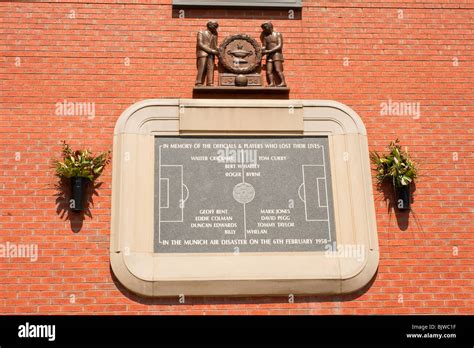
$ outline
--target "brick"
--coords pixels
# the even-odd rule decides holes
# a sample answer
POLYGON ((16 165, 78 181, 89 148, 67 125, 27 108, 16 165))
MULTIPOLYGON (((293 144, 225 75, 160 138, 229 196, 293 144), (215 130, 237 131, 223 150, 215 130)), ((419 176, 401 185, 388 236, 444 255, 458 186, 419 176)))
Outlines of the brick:
POLYGON ((84 314, 285 314, 474 314, 472 295, 474 236, 471 215, 474 206, 472 121, 474 93, 472 86, 473 64, 472 0, 405 1, 359 0, 349 2, 305 0, 303 14, 295 20, 287 20, 285 11, 247 10, 237 17, 234 10, 192 10, 193 18, 179 19, 168 3, 157 6, 145 0, 104 1, 78 0, 73 5, 62 2, 0 2, 0 49, 3 53, 0 76, 3 83, 0 98, 0 242, 38 243, 40 254, 38 261, 0 259, 0 314, 84 314), (68 220, 58 212, 51 158, 59 155, 61 140, 66 139, 75 147, 88 147, 97 152, 112 148, 113 129, 120 113, 137 100, 152 98, 191 98, 195 72, 195 31, 201 28, 208 17, 219 17, 221 22, 220 40, 231 33, 246 32, 258 38, 260 22, 271 17, 285 37, 285 67, 293 99, 335 99, 354 109, 362 117, 368 132, 369 149, 383 151, 388 143, 398 137, 419 163, 422 171, 416 186, 415 199, 406 230, 400 227, 393 210, 389 213, 380 193, 374 190, 381 260, 376 280, 364 294, 344 297, 343 301, 318 296, 296 297, 296 303, 288 303, 286 298, 256 298, 192 299, 190 305, 180 305, 169 299, 139 300, 118 290, 110 273, 109 246, 111 195, 111 165, 101 178, 104 183, 95 198, 91 217, 85 217, 80 233, 74 233, 68 220), (59 116, 55 114, 55 104, 64 100, 96 102, 96 117, 92 120, 79 116, 59 116), (421 102, 420 119, 409 116, 381 115, 381 104, 389 100, 421 102), (74 7, 79 20, 70 20, 66 15, 74 7), (69 294, 76 294, 76 303, 70 304, 69 294), (396 9, 403 9, 404 19, 399 19, 396 9), (400 293, 405 297, 403 305, 397 302, 400 293), (349 58, 349 66, 343 66, 344 57, 349 58), (130 58, 130 66, 123 64, 126 57, 130 58), (453 247, 458 247, 458 256, 453 255, 453 247), (20 161, 14 160, 17 152, 21 154, 20 161), (22 64, 14 66, 18 56, 22 64))

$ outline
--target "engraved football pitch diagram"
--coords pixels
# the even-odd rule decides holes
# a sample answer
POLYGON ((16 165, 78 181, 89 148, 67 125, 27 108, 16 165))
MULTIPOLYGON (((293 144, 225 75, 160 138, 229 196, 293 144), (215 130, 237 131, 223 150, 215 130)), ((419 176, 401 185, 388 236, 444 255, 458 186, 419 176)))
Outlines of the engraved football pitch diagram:
POLYGON ((335 241, 331 179, 326 137, 290 138, 234 138, 230 139, 216 138, 173 138, 155 137, 155 232, 154 251, 160 253, 190 253, 324 251, 324 246, 335 241))

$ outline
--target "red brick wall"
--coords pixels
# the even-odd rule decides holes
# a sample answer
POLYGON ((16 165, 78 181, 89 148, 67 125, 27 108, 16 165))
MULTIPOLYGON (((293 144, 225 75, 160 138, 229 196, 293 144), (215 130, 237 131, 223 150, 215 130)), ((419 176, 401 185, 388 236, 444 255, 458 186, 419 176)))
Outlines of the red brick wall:
POLYGON ((473 168, 474 54, 474 4, 472 0, 336 1, 304 1, 304 8, 295 20, 289 20, 283 11, 189 11, 182 20, 171 7, 170 0, 83 0, 79 1, 0 2, 0 82, 0 243, 38 243, 39 260, 0 258, 0 313, 71 313, 302 314, 431 313, 474 314, 473 168), (134 102, 148 98, 191 97, 195 74, 194 44, 196 31, 203 27, 209 16, 220 21, 220 41, 229 34, 243 32, 258 37, 260 22, 270 18, 285 37, 286 70, 292 98, 337 100, 353 108, 362 118, 368 130, 370 149, 381 150, 397 136, 420 164, 421 175, 417 183, 412 212, 408 215, 389 213, 380 193, 375 194, 381 259, 378 274, 369 287, 355 294, 336 297, 298 297, 291 304, 286 297, 230 298, 196 298, 179 305, 178 299, 143 299, 129 293, 112 276, 109 264, 111 165, 107 168, 89 217, 67 217, 64 198, 58 197, 50 159, 59 155, 61 140, 66 139, 74 146, 100 151, 111 148, 114 125, 121 112, 134 102), (56 103, 64 101, 95 102, 95 117, 55 115, 56 103), (421 115, 381 115, 381 102, 420 102, 421 115))

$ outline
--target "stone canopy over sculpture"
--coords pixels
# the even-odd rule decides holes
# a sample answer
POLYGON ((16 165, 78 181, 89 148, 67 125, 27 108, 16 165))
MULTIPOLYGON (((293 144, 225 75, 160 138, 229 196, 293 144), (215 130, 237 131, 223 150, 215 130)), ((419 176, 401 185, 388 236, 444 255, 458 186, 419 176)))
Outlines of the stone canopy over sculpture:
POLYGON ((266 22, 262 24, 261 44, 249 35, 243 34, 228 35, 218 46, 217 37, 218 22, 210 20, 207 24, 207 30, 199 31, 197 37, 197 63, 198 71, 196 81, 196 87, 202 87, 206 78, 206 86, 210 87, 214 86, 214 56, 218 57, 218 87, 249 87, 263 87, 264 84, 261 77, 262 61, 263 56, 266 56, 266 65, 267 87, 286 88, 286 83, 283 71, 283 38, 281 34, 274 31, 272 23, 266 22))

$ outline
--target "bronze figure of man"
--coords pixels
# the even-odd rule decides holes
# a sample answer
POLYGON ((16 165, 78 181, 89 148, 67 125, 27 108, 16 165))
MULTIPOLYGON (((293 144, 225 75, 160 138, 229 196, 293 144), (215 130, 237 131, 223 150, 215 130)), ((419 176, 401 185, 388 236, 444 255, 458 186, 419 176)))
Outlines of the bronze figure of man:
POLYGON ((218 54, 217 45, 217 41, 218 35, 217 31, 218 25, 217 21, 210 20, 207 24, 207 29, 198 32, 197 37, 196 55, 197 57, 197 67, 198 71, 195 86, 202 86, 206 77, 208 78, 206 82, 207 86, 213 86, 214 74, 214 57, 218 54))
POLYGON ((284 59, 282 51, 283 49, 283 38, 281 34, 273 30, 273 24, 270 22, 266 22, 261 25, 262 30, 261 38, 263 49, 262 54, 266 55, 266 72, 268 85, 271 87, 286 87, 286 83, 283 71, 283 65, 284 59), (280 83, 276 86, 275 79, 277 74, 280 83))

